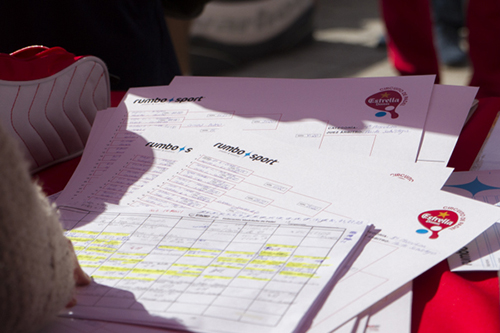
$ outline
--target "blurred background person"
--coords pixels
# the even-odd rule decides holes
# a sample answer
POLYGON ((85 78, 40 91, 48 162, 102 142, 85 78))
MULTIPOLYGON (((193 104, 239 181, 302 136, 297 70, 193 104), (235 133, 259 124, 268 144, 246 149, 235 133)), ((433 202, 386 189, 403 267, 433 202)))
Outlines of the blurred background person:
POLYGON ((447 66, 458 67, 467 65, 468 59, 467 53, 464 49, 462 32, 466 24, 465 19, 465 5, 464 0, 432 0, 431 4, 434 21, 435 39, 439 62, 447 66))

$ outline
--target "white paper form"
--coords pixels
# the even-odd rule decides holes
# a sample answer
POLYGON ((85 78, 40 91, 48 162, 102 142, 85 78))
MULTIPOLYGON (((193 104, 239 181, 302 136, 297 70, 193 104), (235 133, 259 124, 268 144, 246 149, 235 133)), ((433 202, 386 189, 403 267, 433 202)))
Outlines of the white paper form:
MULTIPOLYGON (((306 153, 301 150, 290 152, 283 143, 268 140, 262 145, 257 138, 249 140, 242 135, 237 137, 227 133, 217 133, 218 142, 230 144, 236 148, 257 154, 262 162, 238 155, 234 148, 232 154, 216 145, 211 151, 205 152, 184 170, 171 170, 175 176, 166 188, 158 189, 160 193, 151 193, 152 200, 140 198, 143 205, 163 201, 159 206, 183 206, 190 202, 203 203, 202 197, 214 199, 199 208, 245 214, 256 212, 267 215, 322 216, 359 216, 370 220, 380 231, 368 244, 345 277, 339 282, 316 319, 310 332, 329 332, 444 259, 473 239, 481 232, 498 220, 500 212, 496 207, 441 191, 425 182, 408 180, 419 178, 406 170, 381 169, 386 173, 373 171, 367 164, 345 166, 339 161, 328 163, 325 156, 317 154, 312 163, 307 163, 306 153), (185 190, 180 193, 171 187, 185 190)), ((413 167, 425 168, 429 164, 412 163, 413 167)), ((139 196, 142 189, 133 194, 139 196)))
MULTIPOLYGON (((460 249, 459 251, 448 258, 449 267, 453 271, 496 271, 500 269, 500 224, 496 223, 471 242, 460 249)), ((480 201, 486 202, 492 204, 497 204, 500 200, 500 170, 484 170, 478 171, 454 172, 449 179, 443 188, 443 190, 480 201)))
MULTIPOLYGON (((97 180, 136 137, 148 127, 155 126, 181 130, 191 130, 195 136, 229 127, 250 131, 273 133, 274 137, 280 137, 281 125, 290 122, 299 122, 293 141, 315 148, 328 147, 330 153, 333 140, 338 143, 337 148, 340 152, 357 152, 369 156, 389 156, 414 161, 420 140, 432 89, 434 76, 418 77, 406 77, 327 80, 329 81, 264 79, 246 80, 236 80, 246 87, 237 87, 226 80, 224 88, 218 80, 221 89, 212 91, 215 85, 209 82, 187 92, 185 85, 139 88, 131 89, 116 109, 101 138, 99 147, 84 152, 80 163, 61 196, 62 201, 74 200, 87 185, 97 180), (384 94, 385 88, 394 88, 394 94, 402 95, 399 106, 388 105, 389 111, 380 111, 375 101, 367 102, 372 94, 384 94), (372 130, 385 133, 351 133, 365 127, 363 120, 378 119, 386 119, 387 124, 376 125, 385 127, 372 130), (399 118, 391 119, 391 114, 398 106, 401 110, 399 118), (66 197, 69 192, 72 198, 66 197)), ((388 93, 393 105, 397 98, 388 93)), ((375 100, 387 99, 371 97, 375 100)))
POLYGON ((90 286, 80 288, 77 296, 78 304, 66 313, 71 316, 207 332, 293 332, 309 321, 310 310, 315 308, 315 301, 325 288, 331 289, 341 266, 353 253, 366 231, 367 224, 359 220, 340 219, 260 218, 236 219, 193 214, 142 213, 134 209, 128 213, 121 211, 89 212, 82 217, 81 210, 62 212, 62 222, 65 228, 72 227, 65 234, 72 240, 81 266, 95 280, 90 286))
POLYGON ((440 162, 446 165, 452 153, 478 90, 478 87, 455 86, 435 85, 432 95, 430 103, 428 116, 426 120, 422 142, 418 155, 417 161, 422 162, 440 162))
POLYGON ((433 77, 425 76, 410 77, 415 81, 398 81, 399 77, 328 79, 270 79, 214 77, 175 77, 170 86, 175 88, 182 87, 196 95, 218 96, 201 100, 199 104, 214 110, 224 110, 224 106, 232 107, 242 116, 255 114, 259 110, 267 109, 277 113, 273 118, 280 121, 275 123, 276 131, 267 120, 268 127, 258 131, 263 135, 311 148, 325 150, 331 153, 356 154, 415 162, 420 141, 415 146, 415 140, 420 140, 426 119, 433 87, 433 77), (269 102, 279 95, 279 105, 273 105, 269 102))
MULTIPOLYGON (((64 198, 58 197, 57 202, 60 206, 69 202, 77 202, 81 203, 80 207, 97 209, 104 208, 104 206, 96 206, 85 202, 92 198, 111 204, 119 204, 121 199, 132 194, 136 191, 173 167, 183 159, 194 153, 194 149, 190 142, 193 141, 189 136, 184 139, 177 139, 177 135, 170 135, 172 141, 168 142, 148 141, 143 137, 139 137, 135 140, 134 144, 142 148, 140 154, 134 154, 130 156, 124 164, 119 166, 113 161, 114 166, 106 171, 103 170, 99 175, 99 181, 89 182, 76 193, 72 194, 66 189, 64 198), (84 198, 84 200, 76 201, 76 198, 84 198)), ((162 133, 165 129, 158 128, 162 133)))
MULTIPOLYGON (((207 156, 203 156, 198 153, 213 149, 214 145, 221 142, 230 142, 236 137, 244 144, 250 142, 257 149, 268 146, 266 155, 280 155, 280 160, 268 160, 264 165, 273 166, 276 162, 294 166, 298 162, 296 156, 307 166, 308 161, 321 160, 324 165, 335 165, 335 173, 329 176, 332 180, 336 179, 349 189, 354 184, 364 184, 376 180, 382 183, 384 178, 396 179, 407 182, 417 182, 428 188, 439 189, 441 184, 449 177, 452 169, 444 168, 440 165, 427 165, 423 166, 410 163, 372 159, 367 165, 352 158, 348 160, 293 147, 282 142, 273 141, 249 132, 218 133, 202 136, 194 136, 184 133, 175 133, 152 127, 142 133, 142 140, 132 144, 114 164, 112 168, 102 174, 99 181, 89 185, 80 195, 81 201, 71 201, 72 206, 88 209, 103 209, 106 203, 144 207, 176 207, 246 214, 259 214, 259 206, 250 211, 240 207, 239 201, 244 197, 251 202, 266 207, 265 200, 261 192, 272 189, 270 183, 261 178, 252 176, 253 169, 240 169, 239 176, 227 182, 222 178, 230 177, 223 173, 215 174, 211 168, 204 170, 203 163, 210 163, 207 156), (140 169, 137 165, 140 160, 152 160, 151 155, 155 158, 155 164, 169 156, 174 156, 181 163, 178 168, 163 168, 164 173, 160 173, 155 167, 148 170, 149 163, 140 169), (187 148, 183 151, 163 148, 175 145, 187 148), (254 184, 248 188, 247 184, 254 184)), ((273 196, 282 195, 281 201, 286 202, 284 213, 290 215, 294 211, 285 208, 300 198, 298 193, 294 199, 290 192, 291 185, 274 184, 273 196)), ((324 200, 317 198, 307 198, 300 210, 304 213, 309 210, 308 217, 318 213, 320 205, 326 208, 324 200)), ((260 164, 257 153, 254 162, 260 164)), ((58 199, 58 205, 68 204, 58 199)), ((236 171, 235 167, 227 166, 229 170, 236 171)))
MULTIPOLYGON (((391 151, 395 151, 395 142, 389 143, 388 140, 403 140, 403 145, 398 148, 406 149, 410 155, 413 151, 404 138, 397 138, 406 136, 408 130, 386 121, 385 116, 378 118, 376 113, 374 118, 367 117, 363 119, 363 126, 346 123, 339 125, 330 122, 325 129, 325 123, 320 122, 316 119, 304 119, 299 122, 288 123, 284 122, 280 123, 281 138, 285 137, 287 141, 296 141, 314 148, 319 147, 330 151, 351 154, 353 149, 350 143, 355 137, 359 144, 357 152, 362 152, 371 156, 381 156, 392 159, 391 151), (378 142, 381 138, 384 142, 378 142), (379 149, 385 149, 383 153, 379 149), (380 146, 374 147, 375 143, 380 146)), ((418 154, 418 161, 447 163, 451 155, 465 120, 474 101, 478 88, 473 87, 434 85, 426 119, 422 141, 418 154)), ((248 85, 260 79, 249 78, 220 78, 194 77, 175 77, 170 86, 184 85, 189 88, 211 84, 218 89, 225 89, 229 86, 237 86, 246 80, 248 85)), ((325 87, 317 89, 322 92, 329 89, 330 82, 338 82, 337 79, 321 79, 319 80, 296 80, 295 85, 302 81, 306 86, 314 82, 325 87)), ((417 121, 408 127, 416 127, 421 128, 417 121)), ((330 106, 327 110, 337 110, 330 106)), ((401 155, 401 159, 408 155, 401 155)), ((368 98, 365 104, 369 105, 368 98)), ((329 119, 327 115, 323 119, 329 119)), ((277 84, 281 84, 278 80, 277 84)))
MULTIPOLYGON (((296 193, 294 183, 306 183, 314 164, 321 164, 313 177, 326 178, 331 182, 336 184, 337 191, 348 193, 354 185, 360 188, 378 188, 390 182, 396 186, 402 183, 417 183, 425 188, 437 190, 451 172, 451 169, 436 165, 420 165, 376 159, 372 159, 370 163, 361 163, 355 159, 341 159, 316 152, 296 148, 279 141, 275 141, 249 133, 223 132, 201 138, 194 138, 186 134, 172 134, 159 128, 151 128, 143 133, 145 141, 158 142, 170 142, 171 135, 178 140, 189 141, 194 151, 178 165, 152 180, 134 193, 123 197, 118 204, 159 208, 170 207, 201 209, 226 213, 258 214, 269 205, 273 205, 275 210, 281 207, 279 213, 283 215, 297 214, 312 217, 324 211, 335 214, 332 202, 324 201, 322 191, 313 196, 296 193), (304 175, 305 179, 288 183, 275 183, 265 176, 274 169, 279 169, 282 176, 293 180, 297 175, 304 175), (242 201, 252 205, 252 210, 245 209, 242 201), (242 159, 248 159, 250 163, 241 162, 242 159)), ((117 170, 134 158, 148 153, 150 148, 135 142, 124 154, 116 164, 117 170)), ((85 199, 89 204, 93 202, 99 203, 103 198, 93 194, 85 199)), ((113 171, 109 170, 102 178, 104 182, 113 177, 113 171)))

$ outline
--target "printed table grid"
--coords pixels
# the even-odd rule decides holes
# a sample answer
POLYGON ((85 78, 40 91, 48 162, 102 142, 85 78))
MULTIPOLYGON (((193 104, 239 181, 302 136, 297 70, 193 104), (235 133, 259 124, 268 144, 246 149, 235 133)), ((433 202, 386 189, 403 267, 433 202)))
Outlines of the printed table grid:
POLYGON ((82 266, 97 282, 102 284, 82 289, 79 294, 80 304, 99 307, 144 310, 172 314, 176 313, 223 318, 229 320, 245 322, 249 316, 258 315, 263 318, 262 324, 266 326, 276 326, 307 282, 313 281, 317 271, 346 229, 234 221, 198 220, 184 217, 174 218, 160 218, 154 215, 140 218, 133 214, 109 214, 103 213, 95 222, 91 213, 75 223, 75 229, 68 231, 67 235, 73 242, 82 266))
POLYGON ((315 197, 308 196, 292 191, 293 186, 276 182, 254 174, 251 170, 243 168, 231 163, 222 161, 206 155, 202 155, 166 179, 157 182, 155 186, 143 187, 150 190, 137 191, 129 200, 128 205, 136 207, 163 207, 170 206, 197 209, 205 209, 215 211, 227 211, 227 206, 243 211, 243 205, 249 214, 258 214, 261 209, 270 206, 307 217, 314 217, 329 207, 331 203, 315 197), (187 179, 191 181, 189 190, 179 191, 174 189, 172 183, 185 184, 187 179), (213 197, 206 194, 206 190, 212 189, 212 185, 221 190, 216 193, 212 190, 213 197), (276 193, 281 193, 281 197, 277 199, 272 197, 276 193), (269 195, 268 190, 274 194, 269 195), (243 203, 241 207, 239 203, 243 203))

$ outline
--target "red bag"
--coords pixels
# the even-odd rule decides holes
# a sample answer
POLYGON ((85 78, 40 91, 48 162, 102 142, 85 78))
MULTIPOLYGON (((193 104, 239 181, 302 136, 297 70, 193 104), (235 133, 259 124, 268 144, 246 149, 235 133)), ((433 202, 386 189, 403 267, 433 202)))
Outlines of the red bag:
POLYGON ((87 140, 96 112, 110 106, 110 90, 108 70, 104 62, 99 58, 92 56, 76 56, 59 47, 30 46, 9 54, 0 54, 0 121, 9 133, 18 139, 33 172, 81 154, 87 140))

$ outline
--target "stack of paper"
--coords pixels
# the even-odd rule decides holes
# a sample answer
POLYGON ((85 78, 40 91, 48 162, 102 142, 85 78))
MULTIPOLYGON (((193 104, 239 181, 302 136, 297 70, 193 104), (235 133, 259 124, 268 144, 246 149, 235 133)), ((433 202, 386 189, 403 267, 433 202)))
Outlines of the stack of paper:
POLYGON ((453 170, 445 168, 475 95, 477 88, 433 85, 434 76, 305 80, 273 79, 178 77, 168 86, 131 89, 117 108, 99 112, 80 164, 57 202, 83 268, 94 276, 95 284, 79 291, 79 305, 66 314, 75 317, 207 332, 364 332, 371 327, 383 328, 392 311, 407 310, 400 331, 409 331, 411 280, 460 249, 500 219, 498 208, 440 190, 453 170))

